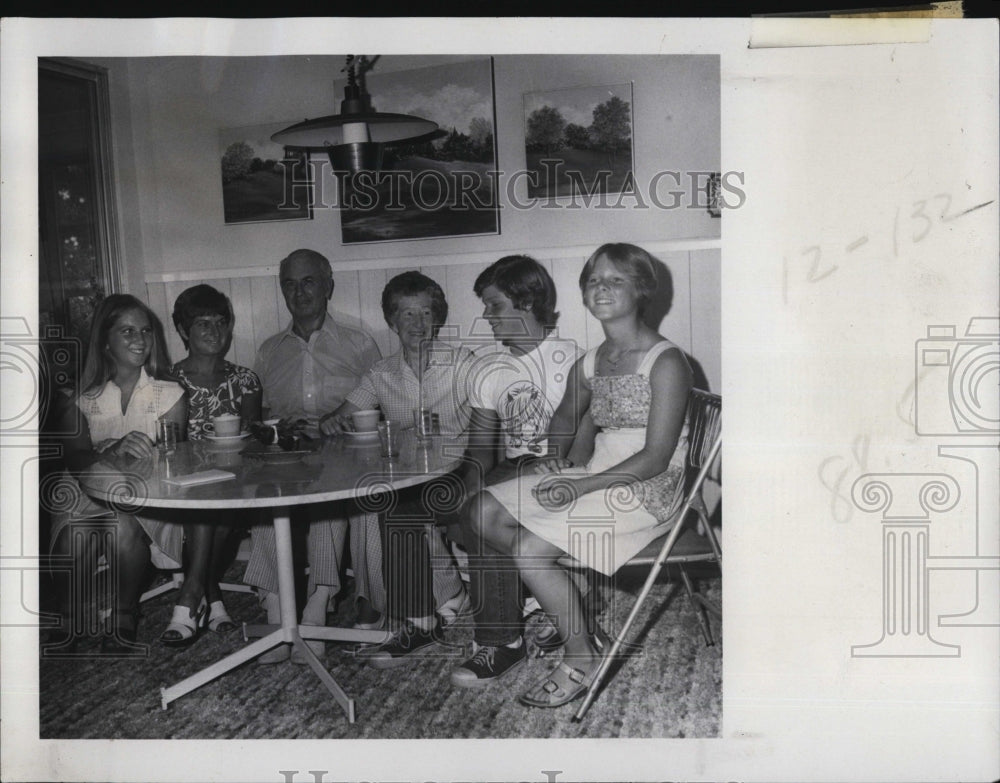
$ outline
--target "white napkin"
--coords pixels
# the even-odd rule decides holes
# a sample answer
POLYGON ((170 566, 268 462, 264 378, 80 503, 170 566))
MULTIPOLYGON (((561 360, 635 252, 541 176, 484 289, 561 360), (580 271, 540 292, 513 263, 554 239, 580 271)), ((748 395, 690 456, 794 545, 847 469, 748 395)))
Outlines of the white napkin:
POLYGON ((207 470, 182 476, 168 478, 164 478, 162 482, 179 486, 190 486, 224 481, 235 478, 235 474, 230 472, 216 469, 207 470))

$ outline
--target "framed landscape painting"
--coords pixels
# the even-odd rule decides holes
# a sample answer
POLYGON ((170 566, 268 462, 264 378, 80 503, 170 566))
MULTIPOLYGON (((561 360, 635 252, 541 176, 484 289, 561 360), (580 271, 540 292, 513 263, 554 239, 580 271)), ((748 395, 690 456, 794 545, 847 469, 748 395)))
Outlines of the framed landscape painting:
POLYGON ((595 195, 625 193, 634 191, 632 84, 628 83, 524 93, 526 166, 529 198, 544 199, 586 194, 595 195))
POLYGON ((396 143, 385 146, 382 169, 376 177, 364 172, 353 188, 348 184, 341 195, 342 242, 347 244, 499 233, 499 213, 496 189, 495 114, 492 58, 486 57, 463 62, 383 74, 372 72, 366 78, 375 111, 415 115, 438 123, 437 137, 412 143, 396 143))
POLYGON ((303 151, 285 151, 285 147, 270 140, 272 134, 292 123, 278 123, 221 130, 221 174, 223 191, 224 223, 229 224, 270 221, 308 219, 312 218, 312 178, 307 154, 303 151))

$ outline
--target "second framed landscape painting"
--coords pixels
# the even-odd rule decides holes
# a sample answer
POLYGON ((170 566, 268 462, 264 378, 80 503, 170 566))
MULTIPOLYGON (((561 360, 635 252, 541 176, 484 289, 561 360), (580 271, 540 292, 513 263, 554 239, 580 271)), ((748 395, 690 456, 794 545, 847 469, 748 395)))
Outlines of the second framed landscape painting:
POLYGON ((483 57, 469 61, 385 74, 372 73, 367 80, 377 111, 415 115, 436 122, 440 128, 434 138, 392 145, 387 145, 380 174, 346 186, 340 211, 343 244, 500 233, 496 180, 495 116, 492 57, 483 57))
POLYGON ((633 153, 632 83, 615 84, 525 93, 524 98, 525 130, 525 151, 528 175, 528 197, 542 200, 583 193, 595 195, 626 193, 634 191, 633 153))

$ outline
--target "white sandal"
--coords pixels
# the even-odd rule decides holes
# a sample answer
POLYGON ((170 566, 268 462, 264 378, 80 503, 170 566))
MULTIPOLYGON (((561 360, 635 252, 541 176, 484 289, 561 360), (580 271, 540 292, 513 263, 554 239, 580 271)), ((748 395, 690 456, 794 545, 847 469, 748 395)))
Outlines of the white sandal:
POLYGON ((170 623, 161 635, 160 640, 164 645, 172 647, 186 647, 193 643, 196 639, 200 630, 206 623, 207 608, 206 601, 202 598, 196 610, 179 604, 175 605, 170 623))
POLYGON ((209 606, 207 624, 210 631, 217 633, 228 633, 238 627, 229 615, 222 600, 212 601, 209 606))

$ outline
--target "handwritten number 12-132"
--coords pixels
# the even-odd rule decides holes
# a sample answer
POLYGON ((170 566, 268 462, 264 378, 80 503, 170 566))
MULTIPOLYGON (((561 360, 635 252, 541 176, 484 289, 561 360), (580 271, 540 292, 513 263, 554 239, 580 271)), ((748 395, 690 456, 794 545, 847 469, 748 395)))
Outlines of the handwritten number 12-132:
MULTIPOLYGON (((949 212, 952 202, 950 194, 944 193, 933 196, 930 200, 922 199, 912 203, 909 218, 914 224, 909 239, 914 245, 924 240, 933 230, 935 223, 948 223, 994 202, 990 201, 982 203, 953 214, 949 212), (937 213, 935 222, 934 211, 930 206, 930 202, 940 202, 941 206, 937 213)), ((798 256, 799 262, 794 265, 801 279, 793 282, 817 283, 829 277, 839 269, 839 265, 825 258, 822 248, 818 245, 812 245, 801 250, 798 256)), ((782 297, 784 304, 788 304, 793 263, 787 255, 783 258, 782 275, 782 297)), ((900 209, 896 208, 892 229, 892 253, 895 258, 899 256, 900 209)), ((861 235, 845 246, 844 250, 845 258, 856 250, 869 242, 868 235, 861 235)))

